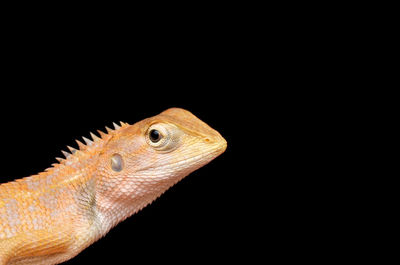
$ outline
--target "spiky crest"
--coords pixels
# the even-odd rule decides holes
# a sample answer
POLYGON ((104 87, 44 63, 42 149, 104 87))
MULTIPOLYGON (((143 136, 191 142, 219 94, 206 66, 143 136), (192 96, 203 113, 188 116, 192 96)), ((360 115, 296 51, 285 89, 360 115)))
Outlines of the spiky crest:
MULTIPOLYGON (((59 162, 53 164, 48 168, 36 175, 34 175, 11 182, 3 184, 13 188, 21 183, 25 183, 33 181, 46 181, 42 184, 59 183, 63 179, 71 177, 71 172, 82 169, 87 166, 88 162, 97 156, 107 142, 111 139, 114 134, 128 126, 129 124, 120 122, 122 126, 114 130, 109 129, 109 134, 99 131, 101 138, 90 132, 93 141, 84 137, 82 138, 86 143, 86 145, 77 140, 78 145, 78 149, 68 146, 67 147, 70 152, 62 151, 63 155, 67 158, 64 159, 58 157, 55 159, 59 162)), ((45 185, 41 187, 45 188, 45 185)))
POLYGON ((57 168, 61 166, 70 166, 75 163, 79 163, 83 164, 82 162, 91 157, 111 138, 111 136, 121 129, 126 127, 130 124, 121 122, 121 126, 116 125, 118 124, 113 123, 115 129, 113 130, 107 127, 106 128, 108 132, 107 134, 99 130, 98 131, 101 137, 96 136, 94 133, 90 132, 90 137, 93 139, 91 140, 85 137, 81 137, 87 145, 76 139, 77 146, 78 144, 78 149, 74 148, 70 146, 67 146, 70 152, 62 151, 62 152, 66 159, 60 158, 55 159, 60 163, 51 165, 54 166, 47 169, 49 171, 53 169, 57 168))

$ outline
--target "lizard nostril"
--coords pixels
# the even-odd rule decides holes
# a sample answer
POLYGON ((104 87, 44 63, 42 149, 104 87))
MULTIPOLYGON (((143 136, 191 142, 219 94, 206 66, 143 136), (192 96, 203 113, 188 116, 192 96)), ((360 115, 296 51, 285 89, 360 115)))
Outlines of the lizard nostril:
POLYGON ((210 139, 209 138, 205 138, 205 142, 210 142, 210 139))

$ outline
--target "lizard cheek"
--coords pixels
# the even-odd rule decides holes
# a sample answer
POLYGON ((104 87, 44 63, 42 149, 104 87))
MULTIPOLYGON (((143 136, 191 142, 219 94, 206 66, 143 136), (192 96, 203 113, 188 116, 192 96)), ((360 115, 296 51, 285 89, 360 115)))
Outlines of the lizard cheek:
POLYGON ((122 156, 118 154, 113 154, 111 158, 111 167, 113 171, 118 172, 122 171, 122 170, 124 167, 124 162, 122 156))

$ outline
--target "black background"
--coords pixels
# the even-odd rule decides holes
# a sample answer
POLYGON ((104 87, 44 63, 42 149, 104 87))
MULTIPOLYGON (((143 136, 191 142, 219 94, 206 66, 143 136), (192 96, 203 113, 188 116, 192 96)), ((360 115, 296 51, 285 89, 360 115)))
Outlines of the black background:
POLYGON ((224 9, 216 13, 198 14, 192 18, 190 14, 181 19, 170 17, 163 20, 133 20, 123 15, 114 21, 103 21, 74 25, 61 23, 54 27, 47 21, 21 25, 17 31, 10 28, 3 53, 0 107, 1 115, 2 162, 1 183, 37 173, 48 167, 68 144, 74 146, 74 140, 118 121, 132 123, 157 114, 170 107, 186 108, 221 133, 229 144, 224 154, 184 179, 149 206, 120 224, 101 239, 66 264, 109 263, 122 264, 166 262, 182 263, 205 262, 254 262, 259 259, 280 260, 298 259, 315 251, 325 232, 319 233, 320 224, 332 217, 323 213, 324 206, 320 199, 329 189, 327 183, 316 176, 332 174, 318 171, 324 162, 319 152, 324 146, 319 146, 319 138, 326 128, 320 125, 325 118, 321 112, 329 101, 329 95, 316 88, 335 86, 323 67, 326 51, 317 49, 326 41, 323 37, 314 42, 304 29, 307 25, 298 25, 297 21, 271 16, 272 10, 265 14, 239 13, 224 9))
POLYGON ((229 41, 216 34, 213 38, 203 39, 189 34, 190 40, 154 40, 150 43, 144 42, 138 45, 135 38, 117 39, 111 47, 90 42, 46 44, 42 47, 16 43, 17 49, 10 50, 8 64, 3 71, 2 94, 1 98, 2 152, 3 169, 1 175, 1 183, 40 172, 55 162, 55 157, 62 157, 61 150, 66 150, 66 145, 76 146, 74 140, 108 126, 117 121, 132 123, 157 114, 170 107, 180 107, 189 110, 222 134, 228 142, 228 150, 214 161, 187 177, 142 211, 118 225, 104 238, 94 244, 66 264, 107 263, 125 264, 146 261, 181 262, 218 260, 222 261, 246 257, 244 247, 252 242, 246 238, 262 232, 251 230, 258 220, 252 217, 252 206, 264 195, 255 193, 253 186, 260 186, 258 182, 266 176, 265 172, 253 173, 255 161, 250 163, 258 154, 252 151, 252 136, 260 137, 259 132, 265 124, 263 119, 259 125, 252 123, 253 118, 263 113, 256 113, 256 109, 267 108, 266 101, 259 104, 256 98, 266 98, 264 85, 255 81, 254 76, 263 69, 252 65, 254 61, 241 51, 233 35, 229 41))

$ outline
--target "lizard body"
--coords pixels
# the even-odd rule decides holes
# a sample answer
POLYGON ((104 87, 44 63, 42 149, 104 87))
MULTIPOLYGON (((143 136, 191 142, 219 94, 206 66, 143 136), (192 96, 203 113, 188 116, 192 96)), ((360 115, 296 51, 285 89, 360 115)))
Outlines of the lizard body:
POLYGON ((211 161, 226 150, 226 142, 220 134, 185 109, 171 108, 158 115, 131 125, 122 122, 122 126, 115 125, 115 130, 108 129, 108 134, 99 131, 101 137, 92 134, 93 141, 84 138, 86 145, 78 142, 79 149, 70 148, 71 154, 66 153, 66 158, 39 174, 0 185, 0 265, 39 264, 58 264, 74 257, 91 244, 106 234, 111 228, 138 211, 154 200, 170 187, 187 175, 211 161))

